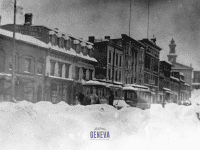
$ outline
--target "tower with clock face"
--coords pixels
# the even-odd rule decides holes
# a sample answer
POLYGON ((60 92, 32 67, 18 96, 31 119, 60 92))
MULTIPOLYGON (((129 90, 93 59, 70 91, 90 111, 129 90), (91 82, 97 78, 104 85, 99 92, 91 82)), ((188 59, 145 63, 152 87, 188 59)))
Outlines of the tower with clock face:
POLYGON ((168 61, 172 62, 170 63, 175 63, 176 61, 177 56, 176 53, 176 48, 175 50, 176 46, 174 39, 172 38, 171 42, 170 42, 169 46, 170 50, 169 48, 169 54, 167 55, 168 59, 168 61))

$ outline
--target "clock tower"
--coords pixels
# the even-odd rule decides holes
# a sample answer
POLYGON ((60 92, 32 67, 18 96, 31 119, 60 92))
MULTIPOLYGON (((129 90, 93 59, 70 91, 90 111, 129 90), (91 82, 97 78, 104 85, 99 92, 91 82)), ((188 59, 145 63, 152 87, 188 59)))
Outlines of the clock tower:
POLYGON ((168 59, 168 61, 172 63, 172 64, 176 62, 177 55, 176 54, 176 49, 175 51, 176 45, 174 40, 173 37, 169 45, 169 54, 167 55, 168 59))

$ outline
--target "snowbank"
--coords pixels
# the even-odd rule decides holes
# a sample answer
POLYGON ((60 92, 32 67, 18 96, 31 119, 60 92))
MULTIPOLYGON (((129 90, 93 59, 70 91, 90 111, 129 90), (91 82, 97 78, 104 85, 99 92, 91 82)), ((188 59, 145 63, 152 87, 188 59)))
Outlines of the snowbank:
POLYGON ((136 148, 142 150, 169 149, 199 149, 200 127, 200 122, 196 116, 196 112, 200 112, 199 107, 194 105, 188 106, 181 106, 174 104, 167 104, 164 109, 159 105, 153 104, 149 110, 143 110, 136 108, 129 107, 118 110, 106 104, 87 106, 75 105, 77 106, 71 106, 63 102, 57 104, 53 104, 49 102, 39 102, 34 104, 26 101, 22 101, 16 104, 7 102, 0 103, 0 147, 4 150, 21 150, 25 149, 34 150, 79 150, 100 149, 109 150, 134 149, 136 148), (96 129, 94 128, 102 128, 108 132, 109 132, 110 137, 106 139, 90 139, 90 133, 96 129))

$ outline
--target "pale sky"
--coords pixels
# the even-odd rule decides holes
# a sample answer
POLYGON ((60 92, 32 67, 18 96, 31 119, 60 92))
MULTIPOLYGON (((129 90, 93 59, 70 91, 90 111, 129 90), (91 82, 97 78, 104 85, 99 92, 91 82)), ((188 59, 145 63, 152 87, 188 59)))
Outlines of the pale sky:
MULTIPOLYGON (((17 0, 18 3, 23 6, 25 13, 33 13, 33 24, 44 25, 54 28, 59 28, 60 31, 68 33, 78 38, 88 39, 88 36, 94 36, 102 39, 105 36, 111 36, 111 38, 116 38, 121 36, 121 34, 128 34, 129 20, 129 11, 130 0, 17 0)), ((199 61, 200 53, 200 33, 199 35, 200 27, 200 0, 150 0, 150 23, 149 38, 155 35, 157 39, 157 45, 163 49, 160 56, 161 60, 167 60, 167 55, 169 52, 169 42, 173 37, 177 45, 176 52, 178 55, 178 62, 188 65, 192 64, 195 70, 200 70, 200 59, 199 61)), ((137 40, 147 38, 147 20, 148 0, 132 0, 131 29, 131 36, 137 40)), ((13 0, 0 0, 1 7, 0 12, 2 16, 1 24, 13 23, 13 7, 11 1, 13 0)), ((24 23, 24 16, 19 14, 17 16, 17 23, 24 23)))

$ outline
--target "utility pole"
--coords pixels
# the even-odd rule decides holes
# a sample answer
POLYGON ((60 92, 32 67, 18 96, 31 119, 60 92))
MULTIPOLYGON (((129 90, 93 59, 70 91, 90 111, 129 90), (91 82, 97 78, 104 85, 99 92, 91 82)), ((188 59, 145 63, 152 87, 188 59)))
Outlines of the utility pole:
POLYGON ((130 30, 131 26, 131 14, 132 10, 131 12, 132 8, 132 0, 130 0, 130 9, 129 22, 129 38, 131 34, 130 32, 131 28, 130 30))
POLYGON ((14 17, 13 32, 13 48, 12 63, 12 94, 11 101, 15 101, 15 61, 16 51, 15 38, 15 34, 16 30, 15 32, 16 28, 16 0, 14 0, 14 17))
POLYGON ((147 40, 149 37, 149 15, 150 7, 149 9, 150 5, 150 0, 148 0, 148 18, 147 31, 147 40))

